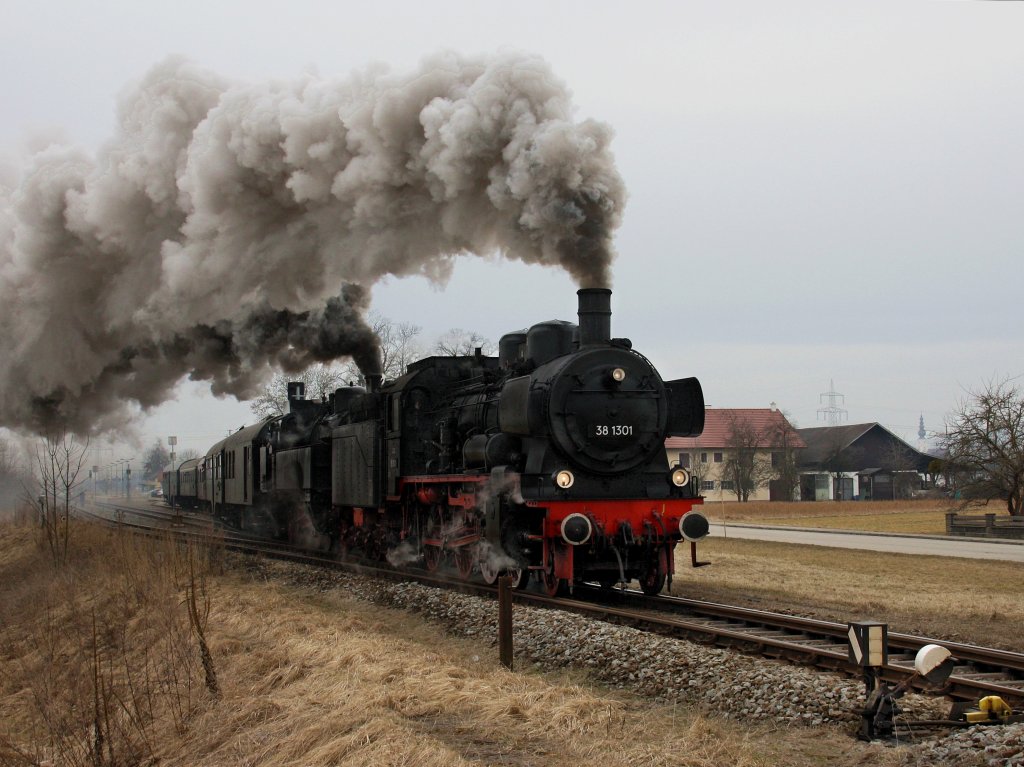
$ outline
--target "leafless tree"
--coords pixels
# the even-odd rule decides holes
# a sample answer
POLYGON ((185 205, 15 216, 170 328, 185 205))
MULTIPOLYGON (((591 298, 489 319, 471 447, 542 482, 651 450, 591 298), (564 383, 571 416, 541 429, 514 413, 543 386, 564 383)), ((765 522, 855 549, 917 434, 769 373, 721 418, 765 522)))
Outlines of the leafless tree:
POLYGON ((790 502, 795 498, 800 479, 797 444, 798 436, 788 417, 783 412, 783 417, 768 424, 765 428, 762 436, 764 444, 771 450, 769 484, 780 497, 790 502))
POLYGON ((703 489, 703 484, 705 480, 709 478, 709 468, 710 464, 701 461, 701 450, 695 450, 689 454, 690 458, 688 467, 692 477, 696 480, 696 486, 699 490, 703 489))
POLYGON ((73 498, 80 493, 84 493, 83 484, 79 479, 88 452, 89 438, 81 438, 63 428, 44 435, 36 447, 35 454, 36 485, 41 493, 29 493, 30 501, 36 508, 55 564, 60 565, 66 562, 70 536, 70 514, 73 498))
POLYGON ((494 350, 491 341, 475 331, 469 331, 458 328, 453 328, 438 337, 434 349, 435 353, 442 356, 466 356, 473 355, 476 349, 480 347, 482 354, 491 355, 494 350))
POLYGON ((382 363, 382 374, 386 380, 392 380, 404 374, 411 363, 425 355, 417 340, 422 330, 420 326, 407 322, 395 322, 376 312, 370 312, 370 321, 374 331, 380 340, 382 363))
POLYGON ((894 499, 905 499, 913 497, 914 493, 918 488, 920 483, 913 455, 909 447, 894 440, 890 446, 889 454, 886 458, 887 468, 891 470, 893 494, 894 499))
MULTIPOLYGON (((323 399, 338 388, 351 384, 364 384, 363 374, 351 360, 340 364, 317 363, 298 374, 276 374, 256 398, 250 402, 250 410, 260 418, 282 415, 288 412, 287 393, 287 383, 293 381, 300 381, 305 384, 306 394, 309 398, 323 399)), ((422 351, 415 342, 422 328, 411 323, 397 323, 376 312, 371 312, 368 319, 380 342, 383 377, 388 380, 396 378, 404 374, 409 364, 422 356, 422 351)))
POLYGON ((157 438, 151 448, 145 453, 143 464, 143 479, 150 480, 154 479, 163 471, 170 461, 170 453, 160 438, 157 438))
POLYGON ((257 397, 250 402, 250 409, 260 418, 283 415, 288 412, 287 383, 299 380, 305 384, 307 397, 318 399, 325 398, 336 389, 348 383, 344 367, 318 363, 297 374, 287 375, 283 373, 276 373, 257 397))
POLYGON ((944 442, 948 454, 947 463, 954 465, 964 498, 982 501, 1003 500, 1010 515, 1021 515, 1024 510, 1024 395, 1012 379, 990 382, 981 390, 970 393, 947 422, 947 432, 944 442))
POLYGON ((746 419, 731 415, 728 420, 729 434, 726 443, 727 455, 723 468, 723 478, 732 482, 732 491, 740 502, 747 502, 751 494, 761 487, 765 486, 773 476, 770 459, 763 455, 765 436, 746 419))
POLYGON ((864 451, 858 447, 852 447, 848 442, 844 441, 844 433, 836 429, 831 435, 828 442, 823 448, 821 459, 819 465, 831 476, 834 499, 838 501, 843 501, 843 482, 847 479, 846 474, 863 468, 863 462, 864 451))
POLYGON ((13 510, 21 494, 21 489, 24 483, 24 469, 14 442, 4 438, 0 438, 0 513, 13 510))
POLYGON ((703 488, 702 482, 709 477, 710 472, 709 468, 710 464, 706 462, 701 462, 701 453, 707 451, 702 451, 699 447, 692 450, 680 452, 680 456, 679 465, 688 470, 691 476, 696 482, 696 486, 699 490, 703 488))

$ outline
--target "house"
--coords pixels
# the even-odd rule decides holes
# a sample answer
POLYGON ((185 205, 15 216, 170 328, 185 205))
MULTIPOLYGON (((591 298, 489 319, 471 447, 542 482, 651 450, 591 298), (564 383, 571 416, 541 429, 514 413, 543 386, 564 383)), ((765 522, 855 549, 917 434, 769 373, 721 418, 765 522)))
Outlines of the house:
POLYGON ((849 500, 857 498, 864 500, 888 500, 910 497, 925 486, 922 479, 934 457, 919 451, 878 423, 867 423, 798 429, 798 434, 806 445, 800 456, 800 497, 805 500, 849 500))
POLYGON ((706 498, 716 500, 793 500, 798 486, 797 453, 805 444, 779 409, 773 408, 706 408, 704 432, 696 438, 669 437, 665 444, 670 465, 680 465, 698 479, 701 492, 706 498))

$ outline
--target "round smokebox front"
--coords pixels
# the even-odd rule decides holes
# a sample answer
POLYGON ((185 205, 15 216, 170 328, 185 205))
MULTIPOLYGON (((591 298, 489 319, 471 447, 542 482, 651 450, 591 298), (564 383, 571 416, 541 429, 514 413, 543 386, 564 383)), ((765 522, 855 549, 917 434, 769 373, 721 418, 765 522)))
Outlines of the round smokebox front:
POLYGON ((646 462, 661 448, 667 415, 666 395, 663 382, 647 360, 634 352, 606 347, 577 353, 556 375, 551 390, 548 412, 549 429, 556 445, 563 454, 578 465, 596 473, 613 474, 628 471, 646 462))

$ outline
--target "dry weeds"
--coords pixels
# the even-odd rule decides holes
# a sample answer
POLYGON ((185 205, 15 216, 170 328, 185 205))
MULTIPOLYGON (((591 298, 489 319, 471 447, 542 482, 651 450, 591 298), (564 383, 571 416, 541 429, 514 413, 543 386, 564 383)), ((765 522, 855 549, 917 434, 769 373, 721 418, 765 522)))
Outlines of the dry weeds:
MULTIPOLYGON (((73 584, 45 570, 33 531, 0 526, 0 574, 3 578, 0 699, 5 715, 0 732, 12 747, 0 752, 0 764, 35 764, 47 756, 56 764, 263 765, 566 765, 754 765, 899 764, 899 753, 858 745, 845 734, 825 727, 809 739, 805 730, 752 728, 687 709, 660 706, 590 685, 582 675, 510 674, 499 665, 495 648, 466 639, 455 639, 407 614, 362 603, 335 592, 321 594, 236 575, 219 576, 209 581, 210 611, 205 634, 220 682, 220 696, 207 694, 195 644, 186 667, 159 665, 169 644, 156 632, 173 614, 179 631, 189 631, 183 600, 188 587, 152 564, 173 554, 158 546, 150 557, 130 542, 78 536, 76 542, 93 541, 76 552, 73 584), (155 694, 142 745, 106 756, 89 752, 91 710, 87 679, 72 679, 88 663, 92 631, 72 617, 107 614, 105 604, 121 615, 116 638, 124 648, 119 657, 135 679, 177 680, 178 697, 155 694), (67 739, 79 747, 56 750, 52 725, 41 711, 64 711, 67 739), (38 637, 41 625, 64 639, 45 651, 38 637), (50 592, 71 586, 74 608, 50 592), (163 624, 141 604, 167 613, 163 624)), ((120 680, 111 669, 109 683, 120 680)))
POLYGON ((186 738, 171 752, 161 755, 163 764, 356 765, 559 765, 563 764, 656 765, 763 764, 757 744, 741 729, 686 711, 660 708, 561 679, 510 673, 499 667, 494 649, 450 638, 403 613, 371 607, 336 594, 300 596, 272 582, 254 590, 250 584, 224 580, 211 624, 219 629, 213 647, 224 684, 223 701, 195 719, 186 738))
POLYGON ((73 523, 68 559, 56 567, 37 528, 14 525, 0 525, 0 576, 5 587, 0 595, 0 693, 6 714, 0 722, 0 762, 7 764, 36 764, 47 759, 59 764, 121 765, 138 763, 154 750, 154 730, 158 721, 183 731, 202 695, 193 633, 182 605, 182 594, 205 579, 205 561, 197 561, 197 551, 164 542, 140 540, 73 523))

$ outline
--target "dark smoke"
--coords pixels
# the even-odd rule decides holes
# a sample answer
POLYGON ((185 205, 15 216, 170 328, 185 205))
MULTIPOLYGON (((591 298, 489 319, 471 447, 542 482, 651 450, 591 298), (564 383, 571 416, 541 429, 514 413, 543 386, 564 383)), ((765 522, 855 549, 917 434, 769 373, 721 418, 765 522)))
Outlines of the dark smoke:
POLYGON ((136 407, 150 408, 165 400, 182 376, 209 381, 214 392, 246 398, 278 367, 290 371, 348 354, 366 372, 380 371, 376 340, 363 319, 371 286, 383 276, 419 274, 444 282, 458 254, 499 254, 528 262, 562 266, 583 286, 607 286, 612 257, 611 236, 619 222, 625 194, 609 149, 610 129, 596 121, 573 122, 569 93, 541 60, 532 57, 466 58, 450 54, 434 57, 406 76, 371 68, 343 81, 307 77, 293 83, 235 84, 176 59, 156 67, 120 100, 118 134, 94 159, 76 150, 54 146, 36 155, 20 182, 0 199, 0 424, 39 432, 60 423, 80 432, 120 428, 136 407))

